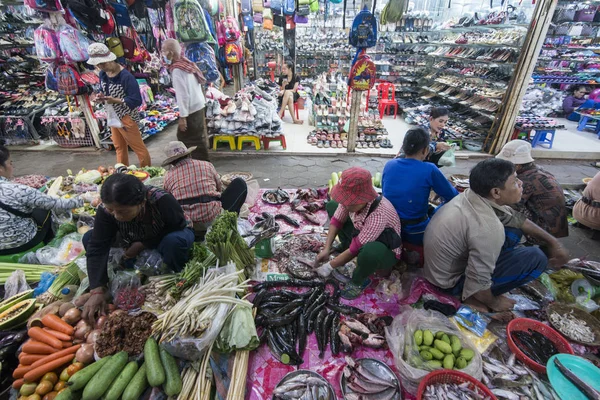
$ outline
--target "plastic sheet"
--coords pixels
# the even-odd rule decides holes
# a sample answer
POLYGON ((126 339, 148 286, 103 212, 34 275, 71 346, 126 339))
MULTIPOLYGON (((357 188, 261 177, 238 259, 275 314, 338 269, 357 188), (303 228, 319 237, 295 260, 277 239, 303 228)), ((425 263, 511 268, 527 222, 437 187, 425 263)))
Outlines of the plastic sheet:
MULTIPOLYGON (((7 299, 17 294, 31 289, 27 283, 25 273, 21 270, 18 269, 14 271, 6 281, 4 285, 5 292, 4 299, 7 299)), ((42 280, 43 278, 45 273, 42 273, 42 280)), ((53 276, 52 274, 49 275, 53 276)))
MULTIPOLYGON (((409 290, 404 290, 409 293, 399 301, 400 305, 411 305, 417 303, 422 296, 426 296, 428 300, 430 299, 434 299, 442 303, 451 305, 457 309, 461 306, 461 303, 453 296, 443 293, 423 277, 417 277, 413 279, 409 290)), ((404 280, 409 282, 412 280, 404 280)))
POLYGON ((416 309, 404 305, 399 315, 395 317, 392 325, 386 328, 386 339, 395 360, 395 364, 399 372, 404 389, 410 393, 415 394, 421 381, 432 369, 418 368, 410 364, 405 360, 412 360, 416 364, 423 361, 415 347, 413 333, 419 329, 435 332, 442 331, 450 335, 455 335, 459 337, 464 348, 475 350, 475 355, 467 367, 460 371, 481 380, 482 376, 482 364, 481 355, 477 350, 474 344, 447 318, 439 312, 416 309))
MULTIPOLYGON (((46 292, 50 287, 54 281, 56 277, 57 276, 49 272, 43 272, 40 277, 40 281, 34 290, 34 296, 38 296, 46 292)), ((8 280, 6 284, 5 283, 5 288, 7 287, 6 285, 8 285, 8 280)), ((8 290, 6 290, 7 295, 8 294, 8 290)))

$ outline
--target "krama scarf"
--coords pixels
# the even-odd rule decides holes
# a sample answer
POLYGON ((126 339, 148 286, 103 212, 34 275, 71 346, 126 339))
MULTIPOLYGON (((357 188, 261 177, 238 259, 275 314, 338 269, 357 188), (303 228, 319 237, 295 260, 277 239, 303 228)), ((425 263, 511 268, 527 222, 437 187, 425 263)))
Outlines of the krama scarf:
POLYGON ((171 64, 168 68, 170 73, 172 73, 174 69, 180 69, 195 76, 199 84, 205 84, 206 80, 198 66, 187 58, 182 57, 171 64))

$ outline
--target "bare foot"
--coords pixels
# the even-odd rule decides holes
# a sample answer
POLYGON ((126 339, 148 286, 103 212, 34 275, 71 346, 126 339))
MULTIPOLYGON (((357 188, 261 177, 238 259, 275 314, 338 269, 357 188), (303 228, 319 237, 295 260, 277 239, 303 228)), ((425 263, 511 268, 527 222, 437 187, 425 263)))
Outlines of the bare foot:
POLYGON ((303 120, 298 120, 294 121, 294 124, 302 125, 304 122, 303 120))
POLYGON ((495 313, 488 316, 493 319, 503 323, 507 323, 516 318, 516 316, 510 311, 505 311, 503 312, 495 313))
POLYGON ((472 297, 470 297, 464 301, 464 304, 467 305, 473 309, 480 312, 486 313, 490 312, 490 310, 486 305, 472 297))

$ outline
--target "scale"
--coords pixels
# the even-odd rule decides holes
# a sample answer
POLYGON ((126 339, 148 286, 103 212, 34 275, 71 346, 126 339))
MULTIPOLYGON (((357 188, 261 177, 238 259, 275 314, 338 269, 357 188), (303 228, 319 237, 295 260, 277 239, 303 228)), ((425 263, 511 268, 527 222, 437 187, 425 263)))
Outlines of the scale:
POLYGON ((592 299, 595 298, 600 297, 600 286, 594 286, 586 279, 577 279, 572 283, 571 288, 572 295, 576 297, 585 296, 592 299))

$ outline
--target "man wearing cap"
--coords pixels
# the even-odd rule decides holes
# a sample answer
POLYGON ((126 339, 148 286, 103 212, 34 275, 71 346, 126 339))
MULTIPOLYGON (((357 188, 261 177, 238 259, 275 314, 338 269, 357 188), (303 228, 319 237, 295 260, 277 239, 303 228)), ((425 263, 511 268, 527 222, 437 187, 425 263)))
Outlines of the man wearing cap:
POLYGON ((514 209, 522 213, 531 221, 555 237, 559 238, 568 236, 568 228, 567 211, 563 191, 560 185, 552 174, 536 166, 531 155, 532 146, 529 142, 522 140, 513 140, 505 145, 496 157, 514 163, 517 176, 522 182, 523 190, 521 201, 517 204, 511 205, 514 209))
POLYGON ((332 201, 327 204, 327 210, 331 220, 325 247, 316 258, 315 266, 325 262, 317 271, 321 276, 328 276, 335 268, 342 267, 357 256, 357 266, 350 279, 339 273, 334 273, 335 278, 345 281, 346 285, 342 293, 342 297, 349 299, 357 298, 370 283, 369 276, 377 271, 391 270, 400 258, 401 254, 401 224, 397 213, 392 204, 385 198, 377 194, 372 185, 371 175, 367 170, 357 167, 353 167, 342 172, 342 180, 333 189, 331 193, 332 201), (342 253, 329 261, 332 245, 337 235, 340 240, 342 253))
POLYGON ((538 278, 549 266, 561 266, 568 260, 568 253, 555 238, 509 206, 518 203, 521 197, 522 187, 512 163, 495 157, 479 162, 470 173, 470 188, 438 210, 427 227, 424 238, 424 276, 428 281, 454 295, 460 296, 464 302, 481 311, 492 311, 497 312, 511 310, 515 302, 502 294, 538 278), (547 255, 538 247, 519 247, 520 231, 546 246, 547 255))
POLYGON ((167 146, 165 153, 167 157, 162 166, 171 166, 164 178, 164 189, 170 192, 180 204, 187 218, 193 222, 194 230, 197 237, 201 237, 217 216, 224 210, 239 213, 247 194, 247 185, 243 178, 235 178, 221 194, 222 186, 220 178, 213 165, 209 162, 192 159, 191 155, 197 147, 187 148, 181 141, 172 141, 167 146))

